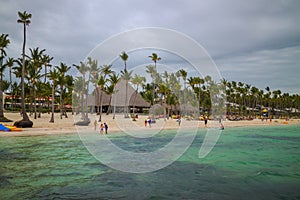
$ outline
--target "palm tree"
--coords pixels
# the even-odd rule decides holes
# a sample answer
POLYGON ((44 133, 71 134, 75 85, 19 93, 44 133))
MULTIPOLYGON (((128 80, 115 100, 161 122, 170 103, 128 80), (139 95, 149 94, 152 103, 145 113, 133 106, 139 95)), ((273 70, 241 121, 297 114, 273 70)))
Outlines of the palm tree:
POLYGON ((100 75, 98 82, 98 86, 100 90, 100 109, 99 120, 97 121, 101 122, 102 120, 102 112, 103 106, 102 101, 103 91, 106 83, 106 79, 104 79, 104 76, 100 75))
MULTIPOLYGON (((160 56, 159 58, 158 55, 156 53, 152 53, 152 54, 151 56, 147 56, 154 62, 154 70, 153 68, 152 72, 156 72, 157 74, 157 69, 156 67, 157 61, 161 60, 160 56)), ((152 93, 153 105, 154 103, 155 91, 155 87, 154 85, 157 84, 153 82, 153 89, 152 93)), ((149 69, 148 69, 149 71, 151 70, 149 69)), ((149 72, 150 74, 152 73, 150 72, 149 72)))
MULTIPOLYGON (((119 75, 115 73, 113 73, 109 75, 110 88, 109 89, 110 93, 109 91, 110 98, 109 107, 107 111, 107 113, 108 115, 111 110, 111 104, 112 96, 116 91, 116 86, 120 79, 119 75)), ((115 117, 115 105, 114 108, 114 113, 113 120, 115 117)))
POLYGON ((9 66, 9 76, 10 88, 10 92, 12 89, 11 90, 12 86, 12 69, 14 65, 15 61, 14 58, 9 57, 6 61, 6 64, 5 64, 8 68, 9 66))
POLYGON ((42 67, 41 69, 38 65, 40 65, 34 61, 28 66, 27 72, 27 76, 26 77, 28 80, 30 84, 31 88, 31 95, 33 92, 33 97, 34 119, 38 118, 37 117, 36 102, 36 90, 37 92, 36 86, 42 77, 41 71, 42 67))
POLYGON ((60 75, 58 81, 59 79, 60 93, 60 118, 62 119, 63 114, 66 117, 64 118, 68 118, 67 114, 65 110, 63 98, 64 86, 66 83, 66 74, 71 68, 72 67, 65 65, 67 64, 61 63, 60 62, 60 66, 56 66, 56 68, 58 71, 58 72, 60 75))
POLYGON ((8 36, 8 34, 1 34, 0 39, 0 49, 1 53, 0 58, 0 68, 1 72, 0 95, 0 121, 5 122, 9 121, 11 120, 7 120, 4 116, 3 107, 3 90, 2 86, 3 78, 3 73, 6 66, 3 66, 3 61, 6 54, 5 48, 7 48, 7 47, 10 42, 11 41, 7 38, 8 36))
POLYGON ((146 66, 146 70, 147 68, 146 72, 149 73, 152 79, 152 96, 151 105, 154 105, 155 94, 154 90, 155 92, 155 84, 157 75, 157 71, 155 67, 156 66, 151 65, 147 65, 149 66, 146 66))
POLYGON ((187 75, 187 71, 186 71, 183 69, 182 69, 178 71, 178 74, 182 77, 184 86, 183 93, 183 114, 186 114, 186 110, 185 106, 186 102, 185 104, 186 100, 186 85, 187 75))
MULTIPOLYGON (((5 65, 5 66, 9 67, 9 82, 10 88, 9 86, 10 90, 10 91, 12 98, 13 101, 12 89, 12 69, 14 65, 15 61, 14 59, 10 57, 10 58, 7 59, 5 65)), ((11 109, 13 110, 13 103, 12 101, 11 107, 12 105, 11 109)))
MULTIPOLYGON (((40 51, 38 47, 33 49, 30 48, 30 57, 29 57, 31 62, 30 65, 30 76, 29 78, 32 85, 33 92, 34 110, 34 119, 38 118, 37 117, 36 102, 36 86, 42 77, 41 72, 43 63, 42 60, 43 54, 45 50, 46 49, 44 49, 40 51)), ((41 111, 41 107, 40 105, 40 109, 41 111)))
POLYGON ((54 123, 54 108, 55 92, 56 87, 58 84, 58 80, 60 75, 58 71, 54 68, 49 74, 48 77, 52 82, 52 107, 51 118, 49 122, 52 123, 54 123))
POLYGON ((84 91, 86 91, 86 84, 87 86, 86 79, 86 75, 89 70, 89 68, 84 62, 80 62, 80 65, 77 65, 73 64, 81 74, 82 76, 76 79, 74 86, 78 94, 80 95, 81 105, 82 119, 85 120, 84 105, 84 91))
POLYGON ((45 69, 44 79, 44 83, 46 83, 47 79, 47 68, 53 66, 49 63, 52 61, 53 57, 48 56, 50 55, 45 55, 45 53, 41 58, 42 65, 44 65, 45 69))
MULTIPOLYGON (((125 105, 124 105, 125 107, 124 118, 129 118, 128 111, 127 100, 128 102, 128 81, 130 80, 124 79, 126 81, 125 90, 125 105)), ((120 57, 123 61, 124 63, 124 67, 123 74, 127 73, 128 72, 127 69, 126 63, 128 59, 128 56, 124 50, 120 55, 120 57)))
POLYGON ((98 120, 99 122, 102 121, 103 104, 102 100, 103 94, 105 87, 106 84, 108 80, 107 81, 107 76, 109 76, 114 73, 113 70, 111 70, 112 65, 103 65, 101 69, 100 70, 101 74, 98 80, 98 83, 97 83, 100 88, 99 88, 101 93, 100 94, 100 107, 99 112, 100 110, 99 115, 99 120, 98 120))
POLYGON ((125 91, 126 95, 125 93, 125 99, 124 110, 125 108, 124 112, 125 110, 124 114, 124 118, 129 118, 128 109, 128 83, 130 79, 131 81, 132 76, 133 75, 131 75, 133 71, 127 71, 127 69, 125 69, 121 71, 121 75, 122 79, 126 81, 125 91))
POLYGON ((25 56, 26 38, 26 26, 28 26, 31 22, 30 20, 32 16, 31 14, 25 11, 22 13, 23 12, 18 12, 19 19, 17 21, 18 23, 22 23, 23 25, 23 32, 24 38, 22 52, 22 66, 21 85, 22 96, 21 99, 21 106, 23 119, 20 121, 15 123, 16 126, 27 127, 32 127, 33 123, 34 122, 30 121, 28 116, 26 112, 25 103, 25 86, 24 82, 25 70, 25 56))
POLYGON ((134 96, 133 107, 133 116, 136 116, 134 115, 135 107, 135 102, 137 97, 139 86, 143 86, 146 81, 146 78, 144 76, 140 76, 136 74, 135 74, 131 81, 132 83, 132 84, 136 85, 135 98, 134 96))

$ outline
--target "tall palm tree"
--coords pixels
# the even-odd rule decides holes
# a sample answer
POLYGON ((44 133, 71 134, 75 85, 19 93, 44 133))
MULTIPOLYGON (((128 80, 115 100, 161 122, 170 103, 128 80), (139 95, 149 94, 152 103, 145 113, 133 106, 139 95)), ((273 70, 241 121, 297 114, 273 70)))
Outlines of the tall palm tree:
POLYGON ((80 101, 81 99, 80 105, 81 103, 81 109, 82 119, 85 120, 84 103, 84 95, 87 87, 86 76, 87 72, 88 74, 89 68, 84 62, 80 62, 80 65, 77 65, 73 64, 81 74, 82 76, 77 78, 74 84, 74 86, 77 92, 80 96, 80 101))
POLYGON ((21 99, 21 106, 23 119, 20 121, 15 123, 15 125, 25 127, 32 127, 33 123, 34 122, 30 121, 28 116, 26 112, 25 103, 25 86, 24 82, 25 70, 25 56, 26 38, 26 26, 28 26, 31 22, 30 20, 32 16, 32 14, 28 13, 25 10, 22 14, 22 12, 18 12, 19 20, 18 18, 17 22, 23 24, 23 32, 24 38, 22 52, 22 66, 21 85, 22 96, 21 99))
POLYGON ((185 106, 186 102, 185 104, 186 100, 186 91, 187 93, 186 88, 187 73, 188 72, 183 69, 180 69, 178 72, 180 75, 182 77, 184 86, 183 91, 183 114, 186 114, 186 110, 185 106))
MULTIPOLYGON (((154 70, 153 71, 157 72, 157 66, 156 68, 157 61, 161 60, 160 56, 159 58, 158 55, 156 53, 152 53, 152 55, 151 56, 147 56, 154 62, 154 70)), ((155 87, 153 87, 152 96, 153 100, 153 105, 154 103, 155 91, 155 87)), ((155 83, 153 82, 153 86, 157 83, 155 83)))
POLYGON ((129 113, 128 108, 129 107, 128 102, 128 82, 131 80, 132 76, 132 72, 134 71, 129 71, 126 69, 125 69, 121 71, 121 75, 122 79, 126 81, 125 92, 125 99, 124 110, 125 108, 124 112, 125 110, 124 114, 124 118, 129 118, 129 114, 127 113, 129 113))
POLYGON ((102 75, 100 75, 98 82, 98 86, 100 90, 100 109, 99 120, 97 121, 101 122, 102 120, 102 115, 103 103, 102 101, 103 91, 107 80, 103 78, 105 77, 102 75))
POLYGON ((0 58, 0 68, 1 72, 0 93, 0 121, 6 122, 11 120, 7 120, 4 116, 3 107, 3 90, 2 86, 3 78, 3 73, 6 66, 4 65, 3 67, 3 62, 5 55, 6 57, 6 52, 5 50, 10 42, 11 41, 7 38, 8 36, 8 34, 1 34, 0 39, 0 52, 1 50, 0 58))
POLYGON ((65 108, 63 98, 64 87, 66 83, 66 74, 71 68, 72 67, 65 65, 67 64, 61 63, 60 64, 60 65, 55 67, 60 75, 58 81, 59 79, 60 93, 60 118, 62 119, 63 114, 66 117, 64 118, 68 118, 66 111, 65 113, 65 108))
MULTIPOLYGON (((125 111, 124 114, 124 118, 129 118, 128 111, 128 104, 127 106, 128 100, 128 81, 130 81, 125 79, 126 84, 125 85, 125 103, 124 107, 125 111)), ((124 50, 120 55, 120 57, 123 61, 124 63, 124 67, 123 74, 128 72, 127 69, 126 62, 127 64, 128 56, 124 50)))
POLYGON ((51 118, 49 122, 52 123, 54 123, 54 109, 55 95, 55 91, 56 87, 58 84, 58 79, 60 75, 56 69, 54 68, 55 69, 51 70, 48 76, 48 77, 52 82, 52 107, 51 118))

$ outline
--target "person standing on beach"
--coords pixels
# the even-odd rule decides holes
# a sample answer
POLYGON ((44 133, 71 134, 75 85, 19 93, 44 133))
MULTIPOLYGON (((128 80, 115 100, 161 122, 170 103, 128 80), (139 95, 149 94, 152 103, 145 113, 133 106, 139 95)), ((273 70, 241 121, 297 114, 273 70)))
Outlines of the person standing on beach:
POLYGON ((108 126, 105 122, 104 124, 105 132, 106 135, 108 132, 108 126))
POLYGON ((148 122, 146 118, 144 123, 145 127, 147 127, 147 124, 148 122))
POLYGON ((94 130, 96 131, 97 124, 97 120, 95 120, 94 123, 94 130))
POLYGON ((151 126, 152 121, 150 117, 148 120, 149 127, 151 127, 151 126))
POLYGON ((204 121, 205 127, 207 127, 208 117, 206 115, 204 121))
POLYGON ((181 118, 178 118, 177 120, 179 127, 181 123, 181 118))
POLYGON ((100 134, 103 134, 104 125, 102 123, 100 126, 100 134))

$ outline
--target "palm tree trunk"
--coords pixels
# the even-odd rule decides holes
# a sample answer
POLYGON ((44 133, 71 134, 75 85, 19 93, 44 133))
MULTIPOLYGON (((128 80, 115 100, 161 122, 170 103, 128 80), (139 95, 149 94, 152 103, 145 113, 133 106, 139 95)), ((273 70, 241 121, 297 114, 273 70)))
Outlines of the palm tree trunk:
MULTIPOLYGON (((4 117, 3 106, 3 93, 2 88, 3 76, 3 72, 1 72, 0 83, 0 118, 3 118, 4 117)), ((3 60, 3 53, 1 53, 1 61, 0 65, 2 68, 3 60)))
POLYGON ((100 109, 99 120, 97 121, 101 122, 102 120, 102 106, 103 108, 102 101, 102 96, 103 92, 101 87, 100 100, 100 109))
POLYGON ((128 114, 128 105, 127 107, 128 99, 128 80, 126 80, 125 96, 125 105, 124 110, 125 108, 124 118, 128 118, 129 117, 128 114))
POLYGON ((13 98, 12 85, 12 75, 11 66, 9 71, 10 83, 10 91, 12 99, 11 100, 11 109, 13 112, 13 98))
POLYGON ((33 96, 34 100, 34 119, 37 119, 37 115, 36 102, 36 91, 34 88, 33 94, 34 92, 33 96))
POLYGON ((109 106, 107 110, 106 115, 108 115, 111 111, 111 107, 112 95, 110 95, 109 106))
POLYGON ((26 38, 26 25, 24 22, 24 39, 22 51, 22 68, 21 85, 21 92, 22 90, 21 97, 21 107, 22 111, 23 121, 29 121, 29 118, 26 112, 25 103, 25 85, 24 81, 25 71, 25 54, 26 38))
POLYGON ((62 119, 63 113, 63 102, 62 98, 63 88, 64 87, 60 86, 60 119, 62 119))
POLYGON ((52 123, 54 123, 54 98, 55 88, 53 84, 52 89, 52 107, 51 118, 49 122, 52 123))

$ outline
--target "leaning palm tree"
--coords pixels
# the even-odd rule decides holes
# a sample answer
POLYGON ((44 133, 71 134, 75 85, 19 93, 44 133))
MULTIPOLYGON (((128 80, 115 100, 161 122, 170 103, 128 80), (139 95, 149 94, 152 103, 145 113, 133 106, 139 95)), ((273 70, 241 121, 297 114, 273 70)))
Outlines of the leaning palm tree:
POLYGON ((23 32, 24 38, 22 52, 22 66, 21 85, 21 92, 22 90, 21 99, 21 106, 23 119, 21 121, 15 122, 15 125, 19 127, 32 127, 33 123, 34 122, 30 121, 28 116, 26 112, 25 103, 25 86, 24 82, 25 70, 25 56, 26 38, 26 26, 28 26, 31 22, 30 20, 32 16, 31 14, 25 11, 22 13, 23 12, 18 12, 19 19, 17 21, 18 23, 22 23, 23 25, 23 32))
POLYGON ((0 91, 0 121, 5 122, 11 121, 4 117, 3 106, 3 96, 2 85, 3 79, 2 81, 3 73, 4 70, 6 66, 7 65, 3 65, 3 61, 5 56, 6 56, 6 52, 5 50, 10 42, 11 41, 7 38, 8 36, 8 34, 1 34, 0 39, 0 52, 1 50, 0 59, 0 64, 1 74, 0 91))
POLYGON ((54 123, 54 108, 55 92, 56 87, 58 84, 58 79, 60 75, 56 69, 52 69, 54 70, 51 70, 48 76, 48 77, 52 82, 52 107, 51 118, 49 122, 52 123, 54 123))
MULTIPOLYGON (((124 105, 125 107, 124 118, 129 118, 128 111, 128 105, 127 107, 128 99, 128 81, 130 80, 126 79, 125 79, 122 77, 126 82, 125 89, 125 105, 124 105)), ((125 51, 123 51, 120 56, 121 60, 122 59, 124 63, 123 77, 125 74, 125 77, 126 77, 125 73, 126 75, 127 71, 128 73, 126 64, 128 57, 128 56, 125 51)))

